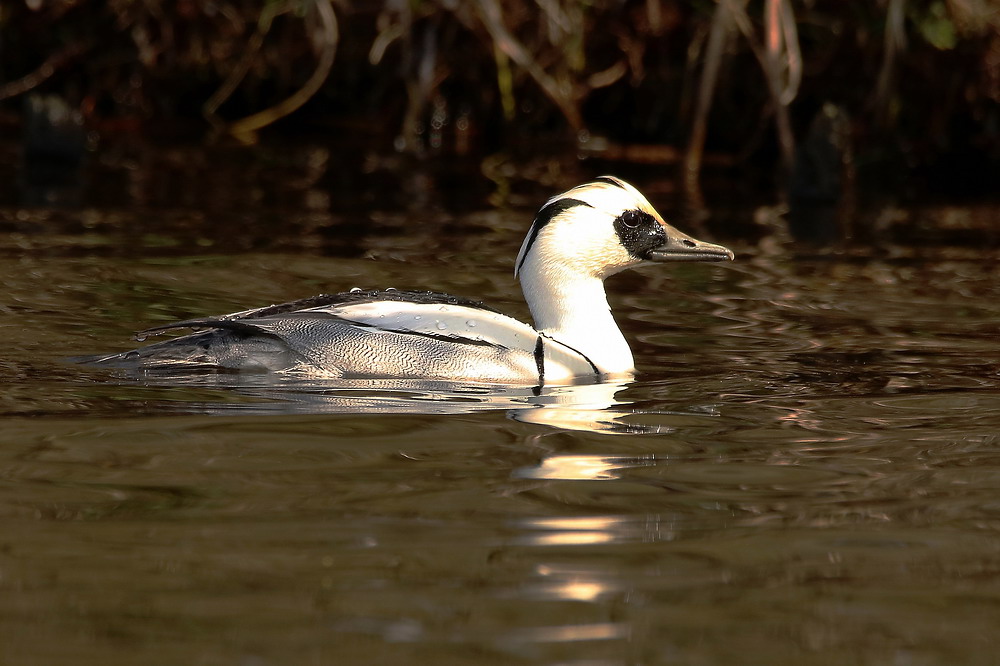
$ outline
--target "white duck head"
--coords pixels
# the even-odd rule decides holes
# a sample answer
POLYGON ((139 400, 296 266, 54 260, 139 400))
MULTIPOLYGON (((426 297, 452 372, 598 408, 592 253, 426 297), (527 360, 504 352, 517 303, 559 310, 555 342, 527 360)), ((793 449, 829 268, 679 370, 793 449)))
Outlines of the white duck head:
POLYGON ((722 261, 734 259, 733 253, 725 247, 697 240, 669 225, 633 186, 613 176, 603 176, 592 182, 575 187, 550 199, 538 212, 516 260, 515 270, 538 331, 586 355, 602 373, 612 376, 629 374, 634 371, 633 357, 627 343, 612 316, 603 283, 604 279, 625 269, 645 264, 673 261, 722 261))

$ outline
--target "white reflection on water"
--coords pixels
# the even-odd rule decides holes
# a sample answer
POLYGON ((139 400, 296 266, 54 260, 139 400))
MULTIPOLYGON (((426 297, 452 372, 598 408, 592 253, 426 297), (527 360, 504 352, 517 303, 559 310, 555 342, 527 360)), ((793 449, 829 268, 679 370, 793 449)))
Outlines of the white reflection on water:
POLYGON ((611 586, 597 581, 577 580, 557 582, 541 586, 545 598, 552 599, 587 602, 595 602, 619 590, 617 586, 611 586))
MULTIPOLYGON (((520 518, 512 523, 519 533, 511 542, 521 546, 566 546, 635 543, 656 543, 674 541, 679 533, 689 533, 700 528, 689 516, 671 512, 637 515, 595 514, 584 516, 532 517, 520 518)), ((586 571, 546 565, 538 569, 539 575, 552 576, 550 581, 558 578, 579 582, 582 578, 592 585, 603 585, 602 579, 592 577, 586 571)))
POLYGON ((622 531, 626 527, 624 518, 614 516, 588 516, 584 517, 543 517, 527 518, 519 521, 519 526, 529 532, 521 537, 518 542, 525 545, 545 546, 560 545, 588 545, 612 543, 620 540, 622 531))
POLYGON ((611 480, 619 477, 614 470, 656 464, 653 456, 639 457, 584 455, 555 455, 547 458, 535 466, 515 470, 513 474, 516 478, 551 479, 560 480, 611 480))
POLYGON ((610 532, 555 531, 527 537, 518 542, 523 545, 546 546, 570 546, 608 544, 618 541, 616 535, 610 532))
POLYGON ((622 623, 604 622, 600 623, 524 628, 507 632, 504 637, 505 641, 530 643, 611 640, 629 638, 629 625, 622 623))

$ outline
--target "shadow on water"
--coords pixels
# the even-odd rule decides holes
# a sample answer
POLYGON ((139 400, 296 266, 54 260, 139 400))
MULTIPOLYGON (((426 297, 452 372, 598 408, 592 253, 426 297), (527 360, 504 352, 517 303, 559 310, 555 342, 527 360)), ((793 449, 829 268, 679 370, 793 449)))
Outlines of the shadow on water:
MULTIPOLYGON (((371 157, 365 173, 333 174, 334 153, 317 145, 281 152, 271 161, 228 161, 178 149, 143 154, 133 170, 91 165, 106 191, 85 190, 80 208, 24 206, 8 191, 0 208, 0 277, 3 281, 0 416, 0 515, 8 528, 0 542, 0 660, 5 663, 150 664, 188 663, 639 664, 697 663, 838 664, 995 664, 1000 591, 1000 266, 993 206, 866 210, 860 218, 879 242, 835 251, 799 248, 759 229, 760 242, 736 242, 735 264, 645 269, 610 280, 610 298, 641 370, 636 382, 545 390, 477 385, 302 383, 261 376, 132 377, 63 363, 65 357, 128 348, 135 329, 358 286, 441 289, 478 298, 522 320, 528 316, 511 276, 512 262, 536 206, 554 191, 579 179, 580 163, 556 173, 534 164, 535 178, 508 182, 508 208, 483 204, 492 185, 463 186, 458 166, 395 177, 371 157)), ((659 200, 669 190, 655 175, 637 183, 659 200)))

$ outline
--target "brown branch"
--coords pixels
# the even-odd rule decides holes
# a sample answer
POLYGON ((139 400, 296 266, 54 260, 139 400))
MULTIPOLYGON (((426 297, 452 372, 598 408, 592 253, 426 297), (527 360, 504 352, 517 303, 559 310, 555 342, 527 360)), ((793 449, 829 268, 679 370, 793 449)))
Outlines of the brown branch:
POLYGON ((787 0, 766 0, 764 14, 764 46, 758 41, 745 7, 732 4, 732 0, 721 0, 730 3, 736 24, 746 39, 761 67, 765 77, 772 106, 781 157, 782 181, 786 179, 791 170, 794 157, 795 145, 788 108, 797 93, 801 77, 801 57, 793 14, 787 0))
POLYGON ((275 17, 289 9, 289 3, 279 4, 268 4, 261 13, 257 23, 257 29, 250 38, 238 64, 232 69, 224 82, 202 106, 202 113, 204 118, 214 125, 219 126, 225 124, 218 117, 216 113, 219 107, 233 94, 245 77, 261 47, 275 17))
POLYGON ((330 0, 316 0, 315 5, 323 31, 323 50, 316 68, 311 76, 301 88, 288 98, 276 105, 230 124, 228 130, 230 134, 244 141, 251 141, 258 130, 293 112, 300 107, 318 91, 331 71, 339 38, 337 19, 330 0))
POLYGON ((50 56, 39 68, 19 79, 0 85, 0 100, 11 98, 25 93, 38 86, 55 74, 57 71, 89 49, 91 44, 85 43, 76 43, 50 56))
POLYGON ((883 57, 878 78, 873 102, 876 110, 877 117, 885 126, 889 125, 891 113, 889 99, 891 95, 897 56, 906 48, 905 15, 905 0, 890 0, 886 15, 886 22, 883 46, 883 57))
POLYGON ((575 132, 584 128, 583 119, 575 102, 573 92, 568 85, 561 85, 546 73, 523 45, 505 27, 498 3, 481 0, 477 4, 480 18, 490 35, 496 47, 516 64, 527 72, 541 88, 545 95, 557 105, 575 132))
POLYGON ((765 15, 764 26, 766 47, 761 62, 766 75, 775 113, 775 121, 784 174, 787 177, 791 170, 794 157, 794 140, 788 110, 788 105, 797 92, 799 70, 797 36, 791 11, 784 0, 768 0, 765 4, 765 15), (795 40, 793 46, 788 40, 790 36, 795 40), (788 75, 788 81, 783 81, 786 70, 788 75))
MULTIPOLYGON (((687 207, 695 222, 704 215, 705 206, 699 180, 707 131, 707 119, 711 106, 719 70, 726 45, 733 28, 735 10, 727 0, 720 0, 713 15, 697 95, 695 112, 689 141, 684 161, 683 181, 687 207)), ((744 5, 748 0, 739 0, 744 5)))

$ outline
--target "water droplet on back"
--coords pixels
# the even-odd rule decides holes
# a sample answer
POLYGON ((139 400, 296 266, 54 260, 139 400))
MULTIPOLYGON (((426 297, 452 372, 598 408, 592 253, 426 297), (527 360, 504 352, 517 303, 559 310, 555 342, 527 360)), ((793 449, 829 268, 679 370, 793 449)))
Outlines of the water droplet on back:
POLYGON ((359 287, 352 287, 350 290, 351 293, 357 293, 362 291, 363 290, 359 287))
POLYGON ((465 324, 471 328, 473 328, 477 326, 477 322, 473 320, 467 320, 465 324))
POLYGON ((437 321, 436 323, 436 327, 440 330, 445 330, 448 328, 446 323, 441 321, 437 321))

